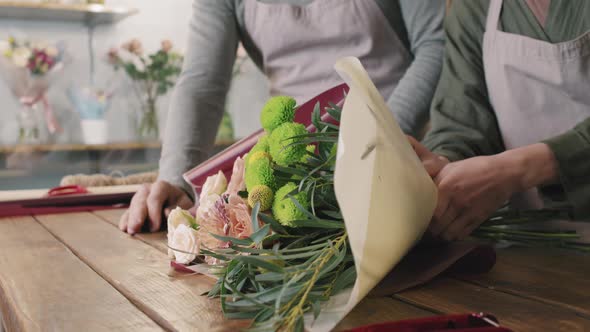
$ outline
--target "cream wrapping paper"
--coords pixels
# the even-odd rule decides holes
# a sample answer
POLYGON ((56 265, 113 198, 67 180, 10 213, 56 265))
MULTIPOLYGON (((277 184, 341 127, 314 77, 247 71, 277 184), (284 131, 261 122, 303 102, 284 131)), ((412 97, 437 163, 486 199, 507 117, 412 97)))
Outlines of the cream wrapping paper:
POLYGON ((338 61, 334 67, 350 88, 342 112, 335 175, 335 192, 344 218, 357 273, 357 279, 352 289, 332 297, 327 303, 316 320, 306 319, 308 331, 330 331, 373 289, 419 240, 430 222, 437 200, 437 190, 377 89, 358 59, 353 57, 347 57, 338 61))

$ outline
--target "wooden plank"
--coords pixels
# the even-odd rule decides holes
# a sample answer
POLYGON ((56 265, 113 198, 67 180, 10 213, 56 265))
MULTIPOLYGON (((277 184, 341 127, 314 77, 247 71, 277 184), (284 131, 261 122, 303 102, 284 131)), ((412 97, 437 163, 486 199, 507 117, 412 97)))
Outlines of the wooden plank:
MULTIPOLYGON (((516 331, 590 331, 590 320, 567 308, 547 304, 478 286, 460 281, 447 278, 440 278, 421 287, 403 292, 393 297, 421 306, 445 313, 487 312, 497 316, 502 324, 516 331)), ((565 280, 561 285, 554 286, 560 290, 568 287, 565 280)))
POLYGON ((462 277, 460 278, 482 286, 509 293, 516 294, 543 302, 567 307, 589 317, 590 317, 590 278, 590 255, 581 254, 576 252, 556 249, 510 248, 498 250, 498 258, 496 266, 490 273, 475 277, 462 277))
POLYGON ((8 331, 36 331, 41 330, 74 331, 90 330, 94 331, 127 330, 161 330, 161 328, 135 307, 123 296, 74 255, 31 217, 0 219, 0 241, 2 249, 0 251, 0 305, 8 331))
POLYGON ((222 315, 218 301, 200 295, 209 290, 213 284, 213 280, 204 276, 196 275, 188 277, 172 278, 168 276, 169 260, 165 254, 135 238, 122 232, 95 215, 88 213, 73 213, 69 214, 40 216, 36 217, 48 230, 68 246, 77 255, 151 318, 167 329, 206 331, 226 329, 228 326, 222 315))
MULTIPOLYGON (((148 244, 160 251, 160 252, 167 253, 168 250, 167 245, 167 241, 166 232, 148 233, 138 233, 133 236, 148 244)), ((104 210, 94 211, 93 213, 98 216, 102 219, 109 223, 118 228, 119 221, 122 215, 127 209, 112 209, 110 210, 104 210)))

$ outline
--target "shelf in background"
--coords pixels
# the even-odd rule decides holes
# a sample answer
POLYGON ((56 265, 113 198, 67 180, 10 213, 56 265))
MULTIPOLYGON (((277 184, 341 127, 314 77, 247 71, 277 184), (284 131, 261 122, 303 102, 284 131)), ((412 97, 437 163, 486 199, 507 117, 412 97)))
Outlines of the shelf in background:
POLYGON ((10 1, 0 1, 0 18, 35 20, 46 20, 57 21, 82 22, 91 25, 114 23, 134 14, 138 13, 138 9, 121 7, 111 7, 98 4, 80 5, 69 5, 49 3, 29 3, 10 1))
MULTIPOLYGON (((8 145, 4 146, 0 145, 0 154, 21 153, 46 152, 55 152, 60 151, 64 152, 75 151, 101 151, 124 150, 156 149, 161 148, 161 143, 156 141, 152 142, 118 142, 103 144, 43 144, 29 145, 25 144, 19 145, 8 145)), ((215 147, 226 147, 236 142, 233 141, 219 141, 215 143, 215 147)))

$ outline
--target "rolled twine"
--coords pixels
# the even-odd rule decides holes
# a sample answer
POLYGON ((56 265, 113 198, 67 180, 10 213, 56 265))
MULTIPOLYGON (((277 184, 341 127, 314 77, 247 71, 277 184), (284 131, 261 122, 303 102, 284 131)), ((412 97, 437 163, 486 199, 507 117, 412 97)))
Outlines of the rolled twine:
POLYGON ((147 172, 134 174, 126 176, 122 176, 122 174, 114 172, 109 175, 101 174, 90 174, 92 175, 81 174, 69 175, 62 178, 60 182, 60 186, 74 185, 78 185, 86 187, 117 186, 115 185, 130 185, 135 184, 152 183, 156 181, 158 173, 155 171, 151 172, 147 172))

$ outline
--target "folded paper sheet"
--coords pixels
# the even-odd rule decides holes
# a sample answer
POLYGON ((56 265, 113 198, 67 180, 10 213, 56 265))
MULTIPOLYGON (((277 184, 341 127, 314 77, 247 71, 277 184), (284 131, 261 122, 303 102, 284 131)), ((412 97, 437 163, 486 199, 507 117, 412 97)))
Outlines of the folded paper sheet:
POLYGON ((437 190, 387 106, 358 59, 349 57, 338 61, 335 68, 350 88, 342 111, 335 176, 335 192, 344 217, 357 272, 357 279, 352 289, 332 297, 316 320, 307 324, 310 331, 329 331, 371 291, 419 240, 429 224, 437 199, 437 190))

